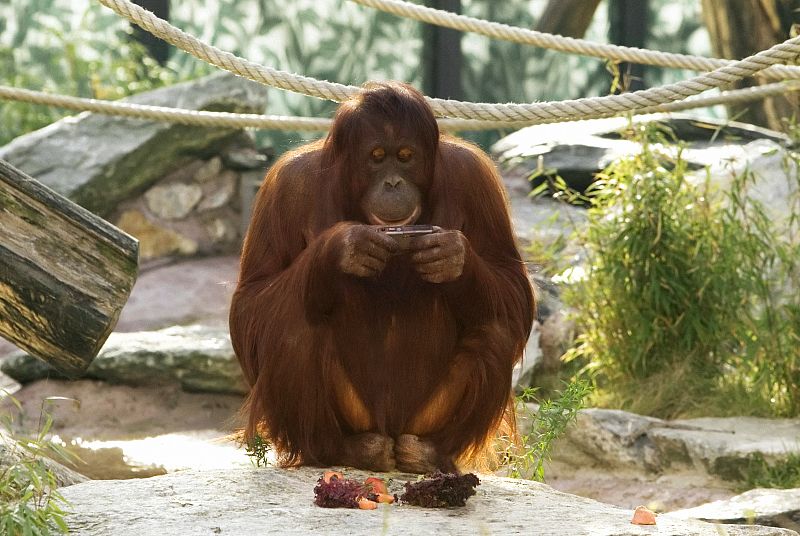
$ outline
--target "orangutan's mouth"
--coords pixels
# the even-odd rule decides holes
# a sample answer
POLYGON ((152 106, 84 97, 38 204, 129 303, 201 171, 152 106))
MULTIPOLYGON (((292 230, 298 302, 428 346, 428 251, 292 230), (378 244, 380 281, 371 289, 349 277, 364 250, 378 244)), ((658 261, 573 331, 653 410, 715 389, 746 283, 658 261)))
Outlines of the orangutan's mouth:
POLYGON ((369 220, 373 225, 390 226, 399 226, 413 224, 419 216, 421 211, 418 205, 409 216, 403 219, 397 220, 388 220, 381 218, 374 214, 369 214, 369 220))

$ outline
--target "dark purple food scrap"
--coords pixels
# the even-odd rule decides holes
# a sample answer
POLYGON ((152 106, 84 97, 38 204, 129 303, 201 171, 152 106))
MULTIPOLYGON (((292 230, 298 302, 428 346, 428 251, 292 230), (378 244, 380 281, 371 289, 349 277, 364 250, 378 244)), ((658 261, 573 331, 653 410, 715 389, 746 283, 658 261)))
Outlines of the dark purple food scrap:
POLYGON ((358 499, 365 495, 365 487, 363 483, 353 480, 335 477, 331 477, 327 483, 324 478, 320 478, 314 490, 315 498, 315 505, 328 508, 359 508, 358 499))
POLYGON ((437 472, 422 480, 415 482, 406 482, 405 491, 400 497, 400 501, 407 504, 431 508, 436 508, 458 506, 464 506, 467 499, 476 493, 475 488, 480 482, 477 476, 471 473, 460 475, 453 473, 445 473, 437 472))

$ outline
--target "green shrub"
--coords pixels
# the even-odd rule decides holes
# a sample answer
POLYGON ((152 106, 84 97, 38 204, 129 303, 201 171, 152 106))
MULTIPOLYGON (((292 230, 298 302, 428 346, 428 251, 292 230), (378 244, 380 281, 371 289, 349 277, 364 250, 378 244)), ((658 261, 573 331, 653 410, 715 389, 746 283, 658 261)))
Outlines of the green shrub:
POLYGON ((583 408, 591 389, 588 381, 578 380, 566 384, 562 392, 553 398, 542 401, 536 410, 532 410, 528 403, 536 401, 536 390, 531 388, 525 390, 516 400, 518 419, 522 417, 528 421, 519 440, 505 446, 503 465, 507 467, 509 475, 513 478, 528 478, 540 481, 545 481, 544 465, 550 458, 554 442, 563 435, 568 425, 575 421, 578 411, 583 408))
POLYGON ((762 453, 755 453, 748 456, 741 488, 747 490, 757 488, 777 488, 788 489, 800 487, 800 455, 791 453, 784 459, 768 463, 762 453))
MULTIPOLYGON (((796 292, 786 292, 784 286, 789 280, 797 290, 798 226, 798 199, 794 200, 794 215, 780 227, 767 216, 764 207, 744 195, 753 182, 749 172, 735 178, 727 192, 714 192, 709 183, 691 184, 686 181, 687 168, 680 149, 667 134, 650 126, 637 133, 643 147, 641 154, 615 162, 602 173, 590 193, 589 224, 585 239, 590 258, 586 278, 565 295, 584 331, 568 358, 580 359, 599 387, 594 402, 664 417, 710 413, 797 414, 800 410, 799 365, 800 303, 796 292)), ((787 162, 787 170, 797 175, 787 162)))
MULTIPOLYGON (((64 498, 57 490, 58 483, 56 477, 45 462, 45 458, 69 459, 70 455, 57 445, 46 439, 52 425, 52 420, 49 414, 45 413, 39 427, 38 435, 33 438, 18 437, 13 433, 10 415, 4 415, 0 421, 0 430, 4 463, 0 468, 0 534, 12 536, 32 535, 37 536, 48 536, 52 534, 66 534, 68 530, 63 507, 67 504, 64 498)), ((11 400, 19 410, 18 402, 11 397, 6 397, 6 401, 11 400)))

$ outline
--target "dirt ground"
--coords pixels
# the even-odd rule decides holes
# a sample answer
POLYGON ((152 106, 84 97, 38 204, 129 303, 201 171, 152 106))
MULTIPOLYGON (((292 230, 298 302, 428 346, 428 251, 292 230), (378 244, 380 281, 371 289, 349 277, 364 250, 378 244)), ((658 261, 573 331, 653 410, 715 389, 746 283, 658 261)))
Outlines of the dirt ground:
POLYGON ((121 386, 86 380, 72 382, 45 380, 28 384, 13 395, 21 406, 21 412, 8 400, 2 401, 2 413, 10 412, 14 417, 14 428, 19 433, 32 436, 41 428, 48 414, 53 418, 52 431, 57 440, 80 459, 72 467, 92 479, 115 479, 145 477, 188 468, 219 468, 251 463, 243 450, 228 437, 238 428, 238 412, 243 399, 239 396, 182 392, 178 386, 142 387, 121 386))

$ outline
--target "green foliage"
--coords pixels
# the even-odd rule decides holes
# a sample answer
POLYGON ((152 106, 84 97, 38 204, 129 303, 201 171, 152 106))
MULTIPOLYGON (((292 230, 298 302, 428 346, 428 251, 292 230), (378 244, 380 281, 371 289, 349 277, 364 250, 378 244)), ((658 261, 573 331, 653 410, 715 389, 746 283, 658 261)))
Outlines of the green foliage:
MULTIPOLYGON (((69 95, 105 99, 115 99, 171 83, 176 79, 174 73, 161 67, 145 53, 143 48, 129 39, 130 28, 110 11, 96 3, 90 4, 80 11, 74 5, 54 0, 9 0, 0 4, 0 18, 9 21, 8 25, 0 28, 0 84, 21 88, 41 90, 69 95)), ((48 124, 61 117, 74 113, 54 108, 4 101, 0 109, 0 146, 21 134, 48 124)))
POLYGON ((505 464, 509 469, 510 476, 514 478, 525 477, 544 482, 545 476, 544 464, 549 460, 555 440, 562 436, 568 426, 576 419, 578 410, 582 409, 591 390, 588 381, 578 380, 567 384, 562 392, 555 398, 543 401, 534 413, 527 404, 536 400, 536 390, 531 388, 525 390, 517 399, 517 412, 529 422, 527 430, 520 437, 519 445, 513 445, 507 449, 505 464))
POLYGON ((792 216, 785 222, 776 222, 762 205, 746 194, 754 182, 751 172, 734 178, 727 192, 713 191, 709 183, 689 184, 680 148, 667 134, 650 128, 637 134, 644 147, 640 155, 611 164, 588 194, 591 202, 586 244, 591 256, 586 278, 567 293, 566 299, 578 312, 576 317, 585 330, 568 358, 580 358, 598 385, 595 402, 664 417, 706 413, 742 413, 780 415, 800 413, 800 297, 786 288, 798 288, 800 184, 796 153, 786 162, 786 172, 796 184, 791 199, 792 216))
POLYGON ((245 446, 245 453, 251 458, 251 462, 255 464, 258 467, 265 467, 269 465, 268 456, 271 449, 270 443, 264 439, 261 435, 257 434, 245 446))
MULTIPOLYGON (((66 534, 68 530, 63 507, 67 504, 64 498, 57 490, 57 478, 45 463, 45 458, 69 459, 70 455, 58 445, 49 442, 46 438, 52 426, 52 417, 45 413, 40 425, 38 435, 33 438, 16 437, 12 432, 12 425, 10 415, 2 416, 0 430, 2 444, 4 465, 0 468, 0 534, 12 536, 30 535, 47 536, 53 534, 66 534)), ((19 407, 18 402, 10 397, 5 400, 10 400, 19 407)))
POLYGON ((800 487, 800 455, 792 453, 785 458, 769 464, 761 453, 755 453, 748 456, 742 488, 747 490, 757 488, 778 488, 787 489, 800 487))

